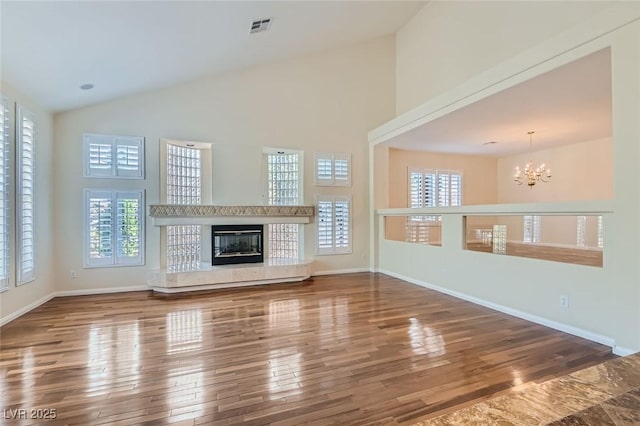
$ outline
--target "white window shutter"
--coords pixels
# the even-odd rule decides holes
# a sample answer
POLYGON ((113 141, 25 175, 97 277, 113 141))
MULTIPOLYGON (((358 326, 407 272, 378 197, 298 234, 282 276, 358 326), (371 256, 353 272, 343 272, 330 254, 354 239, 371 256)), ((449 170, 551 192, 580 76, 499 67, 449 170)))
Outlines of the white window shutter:
POLYGON ((351 218, 350 199, 347 197, 340 197, 336 196, 334 200, 335 216, 334 214, 335 237, 334 244, 336 253, 351 253, 351 218))
POLYGON ((315 184, 322 186, 333 185, 334 181, 333 177, 334 175, 333 160, 333 156, 330 154, 324 154, 316 153, 315 156, 316 173, 315 174, 315 184))
POLYGON ((116 230, 115 234, 116 250, 116 263, 120 265, 135 264, 143 264, 143 259, 142 255, 144 244, 144 237, 140 221, 143 217, 143 208, 144 204, 142 192, 117 192, 115 196, 116 216, 116 230))
POLYGON ((17 134, 17 177, 18 191, 16 203, 17 209, 17 283, 22 284, 35 279, 35 236, 34 207, 34 165, 36 130, 35 115, 18 105, 16 118, 17 134))
POLYGON ((422 172, 409 170, 409 204, 410 208, 420 208, 424 206, 424 183, 423 176, 422 172))
POLYGON ((352 247, 351 199, 347 196, 323 195, 317 195, 317 245, 316 250, 318 255, 341 254, 352 253, 352 247))
POLYGON ((96 178, 113 178, 144 179, 144 137, 117 136, 87 133, 83 135, 84 155, 84 172, 85 177, 96 178))
POLYGON ((8 100, 0 95, 0 291, 7 290, 9 283, 9 203, 9 123, 9 117, 8 100))
POLYGON ((144 178, 144 139, 141 137, 115 137, 113 143, 115 154, 115 176, 119 177, 136 178, 144 178))
POLYGON ((89 134, 83 136, 85 163, 85 177, 111 177, 113 174, 113 160, 112 137, 103 135, 89 134))
POLYGON ((351 154, 334 154, 334 185, 339 186, 351 186, 351 154))
POLYGON ((327 197, 319 197, 317 205, 317 246, 318 254, 330 254, 333 250, 333 201, 327 197))
POLYGON ((109 190, 97 190, 85 189, 85 267, 94 267, 138 265, 144 264, 144 191, 121 192, 109 190))
POLYGON ((315 153, 315 185, 320 186, 351 186, 351 154, 343 154, 315 153))

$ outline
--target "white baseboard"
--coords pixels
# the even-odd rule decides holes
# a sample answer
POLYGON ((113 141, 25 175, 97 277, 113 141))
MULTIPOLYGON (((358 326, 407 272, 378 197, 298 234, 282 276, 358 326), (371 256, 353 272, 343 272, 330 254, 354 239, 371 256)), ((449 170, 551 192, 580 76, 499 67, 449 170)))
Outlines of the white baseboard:
POLYGON ((27 313, 45 303, 57 297, 106 294, 111 293, 116 293, 136 291, 149 291, 150 289, 147 285, 142 286, 120 287, 109 288, 87 289, 74 290, 53 292, 46 296, 25 306, 18 310, 4 317, 0 318, 0 327, 27 313))
MULTIPOLYGON (((569 325, 528 313, 471 296, 449 289, 424 282, 399 274, 387 270, 379 269, 379 272, 408 282, 417 285, 433 290, 482 306, 513 316, 542 325, 601 344, 608 346, 614 349, 616 348, 614 339, 569 325)), ((634 353, 631 350, 629 354, 634 353)), ((624 351, 624 348, 619 349, 624 351)))
POLYGON ((617 345, 613 347, 613 354, 620 356, 628 356, 638 352, 638 351, 627 348, 622 347, 617 345))
POLYGON ((47 302, 55 297, 55 293, 52 293, 46 296, 45 296, 40 299, 35 301, 30 304, 25 306, 10 314, 0 318, 0 327, 27 313, 43 304, 47 302))
POLYGON ((335 270, 316 271, 311 274, 313 276, 331 275, 357 273, 368 272, 372 271, 368 267, 364 267, 362 268, 355 268, 335 270))

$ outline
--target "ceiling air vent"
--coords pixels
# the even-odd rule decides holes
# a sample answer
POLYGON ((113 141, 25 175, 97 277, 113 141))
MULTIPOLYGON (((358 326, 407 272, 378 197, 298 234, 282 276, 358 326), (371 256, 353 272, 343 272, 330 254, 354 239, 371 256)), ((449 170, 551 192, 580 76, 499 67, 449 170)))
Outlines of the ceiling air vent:
POLYGON ((250 34, 256 33, 268 30, 269 29, 271 24, 272 18, 266 18, 264 19, 256 20, 252 22, 250 30, 250 34))

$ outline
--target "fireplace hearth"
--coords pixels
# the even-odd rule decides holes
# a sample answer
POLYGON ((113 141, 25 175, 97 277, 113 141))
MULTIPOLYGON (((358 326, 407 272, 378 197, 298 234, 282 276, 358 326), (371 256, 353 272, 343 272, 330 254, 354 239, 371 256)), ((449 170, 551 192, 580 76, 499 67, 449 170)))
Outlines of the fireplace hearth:
POLYGON ((264 261, 263 248, 263 225, 215 225, 211 227, 212 231, 212 264, 217 265, 250 263, 261 263, 264 261))

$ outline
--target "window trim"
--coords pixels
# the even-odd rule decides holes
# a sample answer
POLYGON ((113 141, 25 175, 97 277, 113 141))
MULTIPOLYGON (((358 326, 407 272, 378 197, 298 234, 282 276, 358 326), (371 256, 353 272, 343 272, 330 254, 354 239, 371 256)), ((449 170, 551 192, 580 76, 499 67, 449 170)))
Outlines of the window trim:
POLYGON ((145 138, 141 136, 111 135, 95 133, 83 133, 83 160, 84 178, 114 179, 134 179, 141 180, 145 179, 145 138), (110 172, 100 173, 92 171, 89 160, 90 156, 90 145, 99 143, 93 139, 105 139, 102 143, 111 145, 111 168, 110 172), (134 173, 130 173, 120 172, 117 159, 117 151, 118 147, 123 145, 137 146, 139 151, 139 166, 134 173))
POLYGON ((123 267, 134 266, 141 266, 145 265, 145 224, 146 217, 145 190, 128 189, 128 190, 92 188, 85 188, 83 196, 84 232, 83 241, 83 267, 88 269, 99 268, 123 267), (89 223, 89 200, 92 194, 109 194, 111 198, 112 208, 112 242, 113 252, 111 257, 106 259, 93 260, 90 258, 89 223), (139 240, 138 256, 134 260, 130 261, 121 262, 117 254, 117 211, 115 219, 113 215, 113 206, 117 206, 117 201, 121 196, 127 194, 135 194, 139 201, 140 205, 138 213, 139 231, 138 241, 139 240))
POLYGON ((35 280, 36 260, 36 224, 35 201, 36 197, 35 178, 35 171, 36 167, 35 157, 37 130, 37 123, 35 115, 30 111, 21 105, 16 103, 16 124, 15 128, 16 136, 16 216, 16 250, 15 254, 16 262, 16 286, 26 284, 35 280), (33 127, 31 161, 32 197, 31 218, 33 227, 32 234, 32 238, 33 243, 31 256, 33 265, 30 270, 24 271, 22 267, 23 259, 23 254, 22 235, 24 227, 24 220, 23 209, 18 206, 23 206, 23 194, 24 182, 22 175, 24 169, 22 162, 24 153, 23 152, 24 136, 22 132, 22 123, 24 119, 28 119, 32 121, 33 127))
POLYGON ((320 256, 325 255, 340 255, 353 253, 353 215, 352 211, 353 207, 352 199, 351 195, 320 194, 316 196, 316 205, 317 219, 315 236, 316 238, 316 254, 320 256), (346 202, 348 206, 348 247, 336 247, 336 235, 337 231, 336 220, 336 202, 346 202), (331 231, 331 247, 319 247, 320 240, 319 236, 320 230, 320 202, 331 203, 332 208, 331 215, 332 222, 331 231))

